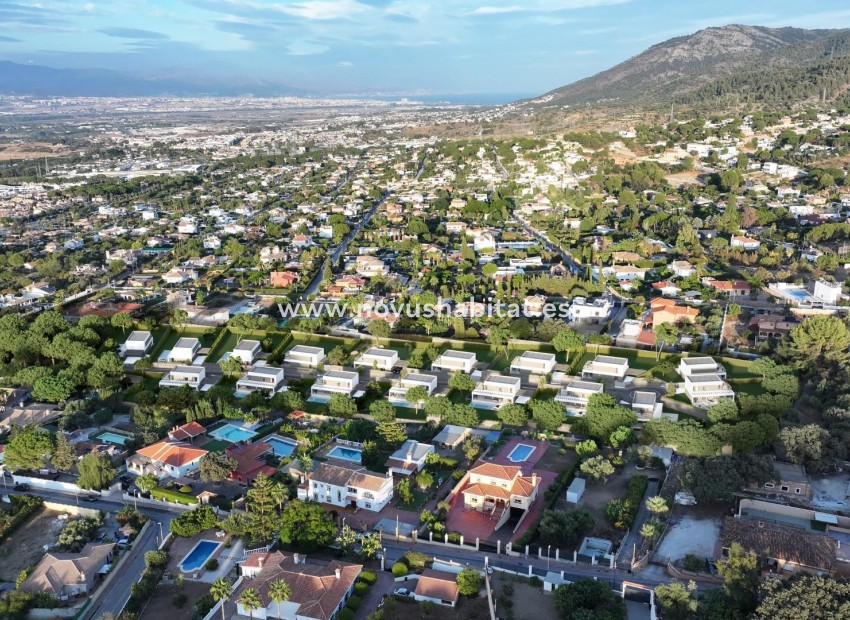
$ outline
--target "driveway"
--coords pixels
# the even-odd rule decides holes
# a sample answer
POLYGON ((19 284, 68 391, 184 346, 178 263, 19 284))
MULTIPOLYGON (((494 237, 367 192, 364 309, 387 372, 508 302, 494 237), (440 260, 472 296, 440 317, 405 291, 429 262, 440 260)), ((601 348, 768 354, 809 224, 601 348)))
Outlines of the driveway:
POLYGON ((355 620, 363 620, 376 610, 379 603, 384 595, 388 595, 394 589, 395 583, 392 573, 387 571, 381 571, 379 567, 368 569, 375 571, 377 580, 368 593, 363 599, 361 608, 355 613, 355 620))

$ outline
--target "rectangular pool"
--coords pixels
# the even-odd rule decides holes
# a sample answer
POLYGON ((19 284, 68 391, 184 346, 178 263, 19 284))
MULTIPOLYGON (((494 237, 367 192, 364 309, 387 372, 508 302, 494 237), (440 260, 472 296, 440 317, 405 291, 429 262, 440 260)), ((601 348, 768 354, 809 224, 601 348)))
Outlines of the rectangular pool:
POLYGON ((111 432, 107 431, 95 434, 92 438, 101 441, 110 443, 115 445, 124 446, 128 438, 126 436, 111 432))
POLYGON ((208 540, 200 540, 184 558, 179 566, 182 572, 192 572, 203 567, 219 547, 220 543, 208 540))
POLYGON ((271 436, 263 439, 262 441, 270 445, 274 454, 279 457, 287 457, 293 454, 293 453, 297 447, 297 442, 289 439, 277 436, 271 436))
POLYGON ((517 444, 512 450, 506 458, 512 462, 517 463, 526 461, 534 451, 536 448, 533 446, 522 444, 517 444))
POLYGON ((210 432, 209 434, 216 439, 223 440, 235 443, 236 442, 249 440, 255 436, 256 432, 228 423, 210 432))
POLYGON ((362 455, 361 451, 357 449, 336 445, 327 453, 327 457, 340 459, 358 463, 361 463, 362 455))

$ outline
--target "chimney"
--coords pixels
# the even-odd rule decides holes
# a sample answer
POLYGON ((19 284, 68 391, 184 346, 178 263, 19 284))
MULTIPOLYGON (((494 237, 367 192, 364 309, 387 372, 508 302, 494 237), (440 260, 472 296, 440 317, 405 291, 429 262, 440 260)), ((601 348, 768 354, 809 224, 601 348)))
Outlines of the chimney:
POLYGON ((293 556, 293 562, 294 564, 298 564, 299 562, 299 555, 298 553, 294 553, 293 556))
POLYGON ((537 486, 537 476, 536 472, 533 472, 532 475, 532 484, 533 486, 537 486))
POLYGON ((341 570, 340 568, 336 568, 335 571, 335 576, 338 581, 341 577, 341 570))
POLYGON ((413 448, 411 447, 408 451, 406 455, 406 461, 407 463, 411 463, 412 462, 412 458, 413 448))
POLYGON ((258 558, 258 564, 260 569, 262 569, 265 560, 265 556, 261 554, 258 558))

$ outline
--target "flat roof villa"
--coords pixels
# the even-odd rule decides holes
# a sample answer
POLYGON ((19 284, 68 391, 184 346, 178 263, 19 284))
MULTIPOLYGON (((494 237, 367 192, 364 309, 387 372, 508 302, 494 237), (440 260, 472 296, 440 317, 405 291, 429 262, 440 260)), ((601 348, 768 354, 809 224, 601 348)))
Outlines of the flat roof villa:
POLYGON ((709 356, 701 356, 699 357, 683 357, 678 368, 678 373, 685 378, 701 374, 711 374, 722 378, 726 378, 726 369, 709 356))
POLYGON ((124 351, 126 355, 145 355, 153 346, 154 340, 150 331, 137 331, 139 330, 131 332, 124 344, 124 351))
POLYGON ((521 384, 520 378, 491 373, 477 385, 472 392, 471 405, 478 408, 497 409, 505 405, 514 403, 519 395, 521 384))
POLYGON ((717 374, 695 374, 690 376, 686 376, 683 385, 683 391, 688 397, 693 405, 705 407, 715 404, 719 399, 726 398, 735 398, 735 391, 722 379, 717 374))
POLYGON ((285 354, 284 362, 290 364, 303 367, 316 368, 324 361, 326 356, 323 348, 303 345, 296 345, 285 354))
POLYGON ((352 397, 360 380, 359 374, 355 372, 334 370, 329 370, 317 378, 311 389, 311 399, 316 401, 323 402, 328 400, 335 394, 341 394, 347 396, 352 397))
POLYGON ((362 353, 354 362, 354 367, 364 367, 378 370, 389 371, 399 362, 399 356, 397 351, 390 349, 384 349, 375 347, 371 347, 362 353))
POLYGON ((582 416, 586 415, 588 402, 591 396, 603 393, 604 387, 602 383, 575 380, 563 385, 555 397, 555 401, 564 405, 568 415, 573 416, 582 416))
POLYGON ((656 392, 638 390, 633 393, 631 407, 637 415, 639 421, 647 421, 650 419, 661 417, 663 407, 662 403, 658 402, 658 398, 656 392))
POLYGON ((619 379, 623 379, 628 371, 629 367, 628 359, 618 357, 602 355, 598 355, 591 361, 587 362, 582 370, 582 377, 586 378, 598 376, 619 379))
POLYGON ((238 359, 244 364, 252 364, 260 354, 261 350, 261 343, 256 340, 243 340, 238 344, 230 354, 230 358, 234 359, 238 359))
POLYGON ((247 393, 260 392, 270 395, 286 390, 284 383, 284 369, 272 366, 253 366, 250 370, 243 375, 236 383, 236 392, 247 393))
POLYGON ((525 372, 536 375, 545 375, 549 374, 553 371, 556 364, 556 355, 552 353, 548 353, 531 351, 525 351, 519 356, 513 359, 510 366, 510 374, 517 374, 525 372))
POLYGON ((459 371, 470 375, 477 362, 477 358, 475 353, 462 351, 447 350, 432 362, 431 366, 432 370, 439 369, 451 372, 459 371))
POLYGON ((168 372, 160 381, 159 385, 162 387, 177 387, 188 386, 196 390, 200 390, 206 377, 205 367, 201 366, 177 366, 168 372))
POLYGON ((418 404, 416 403, 409 403, 407 400, 407 392, 411 389, 417 387, 424 387, 430 397, 437 388, 438 380, 437 376, 425 373, 411 372, 399 380, 398 383, 391 388, 388 394, 388 399, 391 403, 398 404, 402 406, 408 406, 418 404))
POLYGON ((201 349, 200 341, 196 338, 180 338, 174 346, 169 352, 167 358, 168 362, 184 363, 191 364, 201 349))
POLYGON ((610 298, 604 297, 595 299, 589 302, 585 297, 575 297, 568 311, 568 320, 573 322, 584 323, 604 323, 608 318, 611 312, 613 305, 610 298))

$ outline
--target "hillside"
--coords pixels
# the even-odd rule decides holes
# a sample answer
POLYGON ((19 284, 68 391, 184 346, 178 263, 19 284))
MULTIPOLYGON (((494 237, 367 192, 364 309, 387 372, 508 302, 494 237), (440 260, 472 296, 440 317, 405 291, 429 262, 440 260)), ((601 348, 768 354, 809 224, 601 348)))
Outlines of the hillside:
POLYGON ((784 105, 821 96, 826 87, 828 100, 835 100, 848 90, 846 65, 850 60, 850 30, 808 30, 793 28, 778 29, 754 26, 731 25, 718 28, 709 28, 688 36, 678 37, 655 45, 638 55, 608 70, 555 90, 525 103, 537 106, 572 106, 597 103, 654 106, 675 102, 696 105, 712 105, 719 102, 752 100, 767 105, 784 105))

